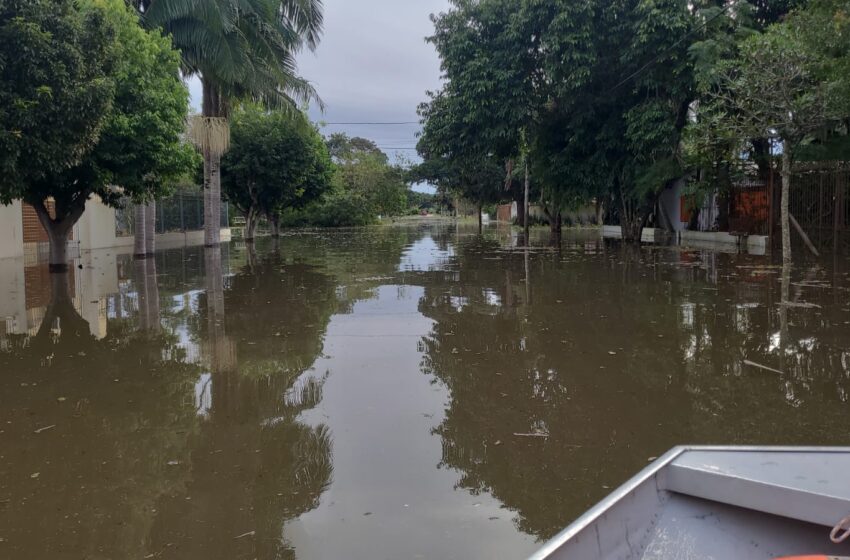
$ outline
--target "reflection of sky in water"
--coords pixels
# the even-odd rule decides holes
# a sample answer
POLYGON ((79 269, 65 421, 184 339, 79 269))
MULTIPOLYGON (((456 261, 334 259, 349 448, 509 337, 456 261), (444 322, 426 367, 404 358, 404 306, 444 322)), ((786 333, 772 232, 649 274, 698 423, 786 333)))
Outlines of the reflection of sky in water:
POLYGON ((178 338, 177 346, 185 350, 186 354, 186 361, 190 363, 197 363, 201 360, 200 349, 186 322, 188 316, 197 314, 199 310, 199 299, 203 291, 199 290, 192 290, 185 293, 174 296, 170 299, 171 305, 169 309, 170 314, 177 317, 171 325, 171 330, 178 338))
MULTIPOLYGON (((298 558, 521 558, 535 548, 534 539, 515 530, 516 514, 487 492, 472 493, 456 487, 465 474, 443 462, 443 440, 433 431, 443 422, 450 397, 447 387, 422 371, 422 340, 434 328, 434 321, 420 313, 417 306, 426 293, 421 286, 384 286, 376 289, 374 298, 356 303, 350 314, 333 316, 327 330, 325 356, 315 363, 314 370, 329 372, 318 407, 303 413, 300 419, 309 424, 329 426, 334 440, 334 472, 332 485, 322 497, 320 507, 285 524, 284 535, 297 551, 298 558)), ((545 420, 540 418, 532 427, 541 432, 549 430, 545 420)), ((541 380, 553 377, 555 371, 540 372, 541 380)))
POLYGON ((195 400, 194 401, 195 409, 198 416, 207 417, 212 406, 212 377, 210 373, 202 373, 199 378, 194 387, 195 400))
POLYGON ((439 248, 434 240, 429 235, 416 242, 405 250, 401 258, 398 269, 400 271, 430 271, 443 269, 445 264, 450 258, 454 256, 454 249, 450 246, 446 251, 439 248))

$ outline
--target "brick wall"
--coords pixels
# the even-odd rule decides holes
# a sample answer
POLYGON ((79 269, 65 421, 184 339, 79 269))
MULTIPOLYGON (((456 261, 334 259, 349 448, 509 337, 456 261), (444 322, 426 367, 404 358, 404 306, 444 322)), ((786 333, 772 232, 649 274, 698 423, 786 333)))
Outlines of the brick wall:
MULTIPOLYGON (((30 204, 22 203, 23 243, 45 242, 49 241, 47 234, 40 222, 37 214, 34 208, 30 204)), ((54 217, 54 204, 52 200, 48 200, 47 205, 49 213, 54 217)), ((73 231, 69 235, 69 239, 73 239, 73 231)))

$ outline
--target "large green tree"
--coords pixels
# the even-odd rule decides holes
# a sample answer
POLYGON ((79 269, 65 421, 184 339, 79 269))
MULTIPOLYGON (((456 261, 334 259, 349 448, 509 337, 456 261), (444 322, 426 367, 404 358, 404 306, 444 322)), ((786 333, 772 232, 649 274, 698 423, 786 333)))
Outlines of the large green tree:
MULTIPOLYGON (((559 209, 595 198, 614 198, 625 238, 637 241, 661 191, 683 172, 679 163, 679 141, 693 94, 691 65, 685 40, 694 24, 691 5, 683 0, 632 0, 614 3, 598 0, 578 3, 566 0, 547 2, 487 0, 476 2, 457 0, 450 11, 436 18, 434 41, 442 58, 446 84, 419 110, 425 126, 419 149, 425 160, 440 158, 467 172, 483 169, 482 162, 497 163, 523 155, 529 163, 545 204, 552 209, 556 224, 559 209)), ((498 182, 490 185, 489 196, 500 199, 498 182)), ((467 179, 458 183, 461 188, 473 186, 467 179)), ((484 193, 472 192, 480 201, 484 193)))
MULTIPOLYGON (((101 112, 100 121, 94 141, 73 158, 60 165, 53 159, 26 161, 26 167, 42 168, 40 172, 29 171, 15 174, 22 179, 3 187, 5 199, 20 198, 33 206, 50 239, 50 267, 58 271, 67 269, 66 241, 71 229, 84 212, 87 201, 95 194, 107 205, 116 206, 126 196, 141 201, 160 195, 191 164, 192 152, 181 143, 180 136, 184 131, 188 102, 188 93, 179 76, 179 58, 168 39, 155 32, 146 32, 138 26, 136 15, 120 0, 87 0, 74 3, 79 21, 100 21, 101 33, 115 37, 110 41, 86 45, 78 54, 96 60, 103 54, 97 51, 104 48, 106 58, 112 61, 103 77, 107 85, 105 97, 94 95, 87 101, 85 97, 72 106, 63 91, 55 91, 62 107, 71 114, 77 109, 86 115, 94 102, 101 112)), ((27 122, 29 111, 36 112, 35 123, 42 111, 52 112, 50 97, 55 87, 39 72, 22 74, 28 67, 16 68, 18 64, 34 63, 26 58, 11 58, 5 62, 10 76, 32 81, 16 87, 31 88, 41 98, 28 109, 12 114, 27 122)), ((54 48, 38 40, 50 42, 50 24, 37 16, 28 20, 25 13, 14 19, 15 24, 30 29, 33 40, 33 52, 48 56, 54 48)), ((59 128, 64 126, 64 117, 49 125, 59 128)), ((74 72, 71 68, 58 68, 60 74, 74 72)), ((69 121, 76 128, 76 115, 70 114, 69 121)), ((28 104, 19 99, 14 106, 22 108, 28 104)), ((70 81, 71 95, 80 95, 73 91, 77 86, 70 81)), ((14 121, 2 128, 14 131, 14 121)))
POLYGON ((0 2, 0 169, 4 178, 0 187, 0 201, 6 203, 25 194, 33 182, 77 164, 96 142, 112 103, 114 84, 112 77, 113 59, 110 55, 115 43, 115 32, 102 11, 80 12, 73 4, 48 0, 0 2))
POLYGON ((848 20, 849 8, 846 2, 823 0, 814 3, 806 10, 795 13, 782 23, 772 25, 763 33, 749 37, 741 44, 739 56, 718 64, 715 70, 716 78, 706 91, 708 101, 701 113, 702 125, 732 138, 762 137, 775 139, 781 143, 781 169, 782 185, 780 207, 783 263, 791 264, 791 217, 789 211, 790 186, 794 153, 816 133, 824 131, 850 117, 850 24, 848 20))
POLYGON ((483 143, 477 146, 465 143, 470 133, 463 131, 463 105, 454 92, 445 90, 431 94, 430 102, 421 104, 418 111, 423 123, 423 130, 417 144, 417 151, 424 161, 411 170, 410 177, 413 181, 434 183, 441 192, 465 199, 474 204, 478 211, 479 231, 482 227, 481 212, 483 205, 499 201, 504 196, 503 189, 505 174, 505 159, 486 150, 483 143))
POLYGON ((261 102, 270 107, 294 111, 298 103, 318 99, 312 86, 296 74, 295 54, 305 46, 313 49, 317 45, 323 22, 322 0, 209 0, 202 2, 195 0, 131 0, 143 16, 143 23, 150 28, 161 28, 172 37, 175 45, 182 53, 183 72, 188 76, 200 76, 203 88, 202 115, 192 120, 191 135, 204 157, 205 221, 205 245, 215 247, 220 241, 221 183, 221 157, 229 145, 229 118, 235 101, 247 98, 261 102))
POLYGON ((258 219, 263 215, 272 226, 274 235, 279 235, 280 212, 288 208, 301 208, 322 196, 331 186, 333 167, 323 139, 302 113, 292 115, 277 111, 267 112, 257 106, 249 106, 236 112, 233 117, 231 150, 222 159, 222 186, 224 195, 246 218, 246 240, 253 240, 258 219))
POLYGON ((410 188, 406 182, 406 174, 400 165, 390 164, 388 156, 371 140, 358 137, 351 138, 344 134, 332 134, 326 142, 336 164, 334 183, 337 191, 356 194, 364 199, 372 214, 384 216, 398 216, 406 210, 407 194, 410 188))

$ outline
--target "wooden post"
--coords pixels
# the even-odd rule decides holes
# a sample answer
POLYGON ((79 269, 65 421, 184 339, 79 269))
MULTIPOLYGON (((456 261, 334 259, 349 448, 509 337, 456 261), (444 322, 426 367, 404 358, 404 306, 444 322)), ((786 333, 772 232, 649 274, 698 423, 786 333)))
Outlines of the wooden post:
POLYGON ((773 166, 771 161, 769 164, 768 185, 769 207, 768 238, 768 242, 771 250, 774 245, 774 223, 775 219, 774 214, 774 195, 773 166))
POLYGON ((791 223, 803 240, 806 245, 813 254, 817 257, 821 256, 820 255, 808 236, 793 215, 789 213, 789 219, 791 223))
POLYGON ((823 240, 823 232, 824 196, 824 174, 822 171, 818 173, 819 177, 819 189, 818 212, 818 244, 822 246, 823 240))
POLYGON ((839 233, 840 227, 843 221, 843 197, 845 186, 836 178, 834 202, 835 203, 834 216, 834 254, 837 255, 839 251, 839 233))

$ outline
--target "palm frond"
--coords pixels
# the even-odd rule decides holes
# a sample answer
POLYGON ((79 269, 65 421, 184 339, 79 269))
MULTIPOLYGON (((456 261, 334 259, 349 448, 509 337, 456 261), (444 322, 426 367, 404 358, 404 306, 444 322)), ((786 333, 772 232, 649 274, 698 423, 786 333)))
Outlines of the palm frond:
POLYGON ((220 117, 206 117, 199 115, 195 115, 189 119, 187 135, 191 142, 203 153, 208 151, 215 156, 220 156, 224 154, 229 147, 230 139, 230 130, 228 119, 220 117))

